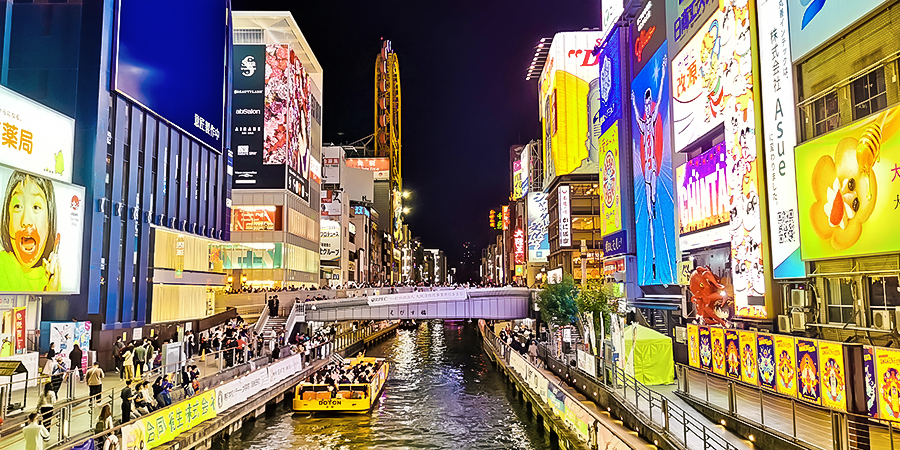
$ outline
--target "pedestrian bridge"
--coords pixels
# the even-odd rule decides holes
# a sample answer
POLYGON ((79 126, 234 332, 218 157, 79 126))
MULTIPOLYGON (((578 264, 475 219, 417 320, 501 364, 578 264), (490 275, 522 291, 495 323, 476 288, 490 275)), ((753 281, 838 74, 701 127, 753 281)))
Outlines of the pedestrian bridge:
POLYGON ((328 322, 354 320, 413 319, 421 320, 434 319, 515 319, 528 317, 534 291, 528 288, 461 288, 457 289, 445 288, 424 288, 420 291, 390 294, 383 293, 391 288, 382 288, 372 295, 307 302, 300 305, 299 317, 301 321, 328 322))

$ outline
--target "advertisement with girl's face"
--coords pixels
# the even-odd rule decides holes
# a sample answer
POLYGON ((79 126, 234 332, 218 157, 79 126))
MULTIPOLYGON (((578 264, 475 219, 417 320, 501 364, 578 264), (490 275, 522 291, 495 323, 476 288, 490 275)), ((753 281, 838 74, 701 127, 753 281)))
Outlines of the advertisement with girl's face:
POLYGON ((3 195, 0 206, 0 268, 0 293, 21 293, 74 294, 79 292, 81 273, 82 231, 84 212, 84 191, 82 187, 67 184, 0 165, 0 191, 3 195))

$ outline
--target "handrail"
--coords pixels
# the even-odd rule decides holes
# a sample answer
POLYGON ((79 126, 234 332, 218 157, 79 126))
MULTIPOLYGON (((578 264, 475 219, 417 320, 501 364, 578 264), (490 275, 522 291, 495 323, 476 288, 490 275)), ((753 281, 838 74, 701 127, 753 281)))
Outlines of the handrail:
POLYGON ((255 333, 260 334, 265 326, 268 320, 269 316, 269 306, 267 301, 264 305, 259 317, 255 325, 254 324, 254 329, 255 333))
MULTIPOLYGON (((692 449, 689 439, 689 434, 701 440, 704 450, 738 450, 735 446, 714 432, 703 423, 692 416, 676 405, 672 404, 665 396, 651 389, 628 374, 624 370, 612 364, 607 364, 603 358, 596 358, 601 364, 605 380, 600 380, 578 368, 572 368, 560 361, 550 357, 550 350, 544 344, 537 344, 540 350, 538 354, 546 366, 548 359, 554 361, 565 368, 565 376, 569 379, 569 373, 574 370, 582 377, 605 389, 609 395, 614 397, 634 414, 645 419, 645 423, 653 426, 678 445, 682 445, 686 449, 692 449), (649 416, 640 408, 640 399, 644 399, 648 406, 649 416), (661 423, 654 421, 653 416, 654 407, 660 411, 661 423), (681 425, 681 435, 671 428, 673 424, 681 425), (629 386, 634 393, 633 402, 628 397, 628 390, 629 386), (619 380, 622 381, 622 395, 618 393, 619 380), (607 370, 611 370, 612 380, 605 376, 607 370)), ((578 386, 574 386, 575 390, 580 390, 578 386)), ((493 333, 489 328, 488 332, 493 333)))

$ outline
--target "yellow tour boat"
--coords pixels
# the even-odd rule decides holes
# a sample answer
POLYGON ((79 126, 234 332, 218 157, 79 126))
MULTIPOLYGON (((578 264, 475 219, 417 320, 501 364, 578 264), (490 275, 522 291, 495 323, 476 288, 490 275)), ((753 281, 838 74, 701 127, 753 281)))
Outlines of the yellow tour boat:
POLYGON ((371 410, 384 388, 389 372, 389 364, 384 358, 362 357, 349 359, 349 363, 345 367, 351 367, 361 364, 372 364, 374 375, 369 383, 337 384, 336 391, 334 385, 302 383, 296 387, 293 402, 293 411, 298 412, 358 413, 366 413, 371 410))

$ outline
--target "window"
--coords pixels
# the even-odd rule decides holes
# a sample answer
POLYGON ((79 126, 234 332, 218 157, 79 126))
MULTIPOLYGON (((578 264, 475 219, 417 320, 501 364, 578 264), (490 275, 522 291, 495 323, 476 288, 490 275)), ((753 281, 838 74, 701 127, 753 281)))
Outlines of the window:
POLYGON ((887 107, 886 89, 884 75, 884 68, 880 67, 851 82, 851 90, 854 107, 853 112, 853 119, 856 120, 883 109, 887 107))
POLYGON ((868 278, 869 304, 871 310, 887 310, 894 311, 896 307, 900 306, 900 279, 896 276, 890 276, 888 277, 874 277, 868 278))
POLYGON ((840 118, 839 114, 837 92, 831 92, 813 102, 813 109, 815 125, 815 135, 817 136, 840 127, 840 118))
POLYGON ((836 323, 845 324, 851 322, 853 318, 854 297, 852 281, 845 279, 828 279, 826 289, 827 315, 827 319, 829 323, 836 323))

